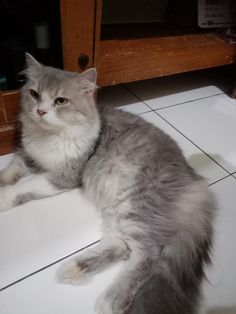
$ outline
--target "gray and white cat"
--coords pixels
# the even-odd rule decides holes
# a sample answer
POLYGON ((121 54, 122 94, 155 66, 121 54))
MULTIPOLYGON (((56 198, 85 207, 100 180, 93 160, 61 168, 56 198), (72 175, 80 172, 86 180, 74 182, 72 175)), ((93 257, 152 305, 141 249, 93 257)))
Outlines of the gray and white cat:
POLYGON ((8 167, 0 173, 0 210, 2 211, 31 200, 54 195, 73 188, 80 188, 86 197, 94 203, 103 218, 103 238, 93 250, 86 250, 77 258, 65 264, 58 272, 59 279, 68 283, 78 283, 82 277, 95 274, 116 261, 125 261, 121 272, 112 286, 107 290, 96 311, 101 314, 190 314, 197 313, 200 294, 200 285, 204 275, 204 265, 210 261, 209 255, 212 239, 212 224, 214 217, 214 201, 204 182, 187 163, 175 142, 167 135, 141 118, 119 110, 110 108, 97 109, 93 95, 96 89, 96 69, 90 69, 81 74, 68 72, 41 65, 31 56, 27 54, 27 68, 25 72, 29 79, 21 91, 22 96, 20 120, 22 124, 22 143, 13 160, 8 167))

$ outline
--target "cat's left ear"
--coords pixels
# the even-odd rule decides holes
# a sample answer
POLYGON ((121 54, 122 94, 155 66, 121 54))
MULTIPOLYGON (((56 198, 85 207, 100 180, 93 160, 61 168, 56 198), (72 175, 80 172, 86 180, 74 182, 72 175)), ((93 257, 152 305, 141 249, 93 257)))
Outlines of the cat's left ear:
POLYGON ((30 54, 26 52, 25 55, 26 64, 28 68, 33 68, 31 67, 41 69, 42 67, 42 65, 30 54))
POLYGON ((26 64, 26 68, 22 73, 29 79, 37 80, 39 75, 41 72, 43 68, 43 65, 38 62, 33 56, 28 53, 26 53, 25 56, 26 64))
POLYGON ((82 79, 83 85, 83 90, 82 88, 83 94, 89 95, 93 95, 95 91, 97 88, 96 82, 97 80, 97 72, 95 68, 91 68, 87 70, 80 74, 80 79, 82 79))

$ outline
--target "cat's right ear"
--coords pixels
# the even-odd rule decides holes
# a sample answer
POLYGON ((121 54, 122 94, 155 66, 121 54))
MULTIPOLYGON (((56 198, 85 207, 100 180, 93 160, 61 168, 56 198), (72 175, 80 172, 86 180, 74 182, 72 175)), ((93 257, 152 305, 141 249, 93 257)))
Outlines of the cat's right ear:
POLYGON ((97 76, 97 72, 95 68, 91 68, 83 72, 79 75, 79 77, 82 83, 83 87, 80 92, 80 94, 91 96, 94 96, 94 94, 96 90, 98 87, 96 84, 97 76))
POLYGON ((31 54, 27 53, 25 55, 26 65, 26 69, 22 72, 29 78, 33 78, 37 77, 37 76, 42 69, 43 67, 43 65, 38 62, 31 54))

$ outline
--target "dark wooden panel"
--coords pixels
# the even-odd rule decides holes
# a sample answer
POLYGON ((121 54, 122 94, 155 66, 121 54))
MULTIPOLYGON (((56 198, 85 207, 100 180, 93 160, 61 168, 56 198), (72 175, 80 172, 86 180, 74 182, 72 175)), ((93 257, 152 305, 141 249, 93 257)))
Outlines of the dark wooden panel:
POLYGON ((16 142, 15 129, 12 125, 11 127, 9 126, 10 127, 0 129, 0 155, 11 153, 14 151, 15 144, 16 142))
POLYGON ((212 67, 233 63, 235 60, 236 45, 231 45, 211 34, 196 34, 194 35, 187 35, 168 37, 161 37, 140 39, 120 40, 105 40, 100 42, 99 58, 98 65, 99 78, 98 85, 104 86, 150 78, 171 74, 212 67))
POLYGON ((94 62, 93 66, 97 68, 99 62, 100 52, 101 29, 102 13, 102 8, 103 0, 98 0, 96 1, 95 20, 95 30, 94 49, 94 62))
POLYGON ((5 113, 6 121, 6 123, 13 123, 17 118, 19 112, 20 104, 20 95, 19 91, 8 91, 10 92, 5 92, 1 94, 1 97, 5 113))
MULTIPOLYGON (((4 120, 3 121, 2 125, 0 125, 0 155, 1 155, 13 152, 15 146, 17 142, 17 138, 16 133, 17 133, 16 124, 15 122, 17 118, 19 111, 19 106, 20 96, 19 91, 7 91, 9 92, 4 92, 0 93, 0 117, 2 116, 4 120)), ((0 122, 2 121, 1 119, 0 122)))
POLYGON ((0 96, 0 127, 4 125, 6 123, 5 114, 3 103, 1 95, 0 96))
POLYGON ((78 65, 78 58, 81 53, 85 54, 89 56, 89 62, 87 67, 91 67, 93 64, 94 33, 95 7, 95 0, 60 0, 61 10, 62 43, 63 47, 63 57, 64 69, 72 71, 80 71, 85 69, 81 69, 78 65))

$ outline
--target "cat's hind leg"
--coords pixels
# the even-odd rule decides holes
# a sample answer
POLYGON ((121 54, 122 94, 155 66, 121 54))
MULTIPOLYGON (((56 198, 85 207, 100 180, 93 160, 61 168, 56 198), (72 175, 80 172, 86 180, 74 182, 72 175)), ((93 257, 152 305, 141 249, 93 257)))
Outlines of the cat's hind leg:
POLYGON ((58 280, 63 283, 74 284, 78 284, 83 277, 87 278, 87 277, 101 271, 111 264, 118 261, 128 259, 130 251, 126 243, 122 240, 118 238, 114 238, 110 237, 112 238, 102 240, 93 248, 84 251, 81 255, 76 258, 64 263, 58 270, 57 275, 58 280))
POLYGON ((131 255, 128 261, 126 261, 117 277, 114 282, 100 297, 97 302, 96 309, 98 314, 124 314, 128 313, 140 288, 151 278, 154 272, 154 265, 158 262, 151 258, 149 254, 141 250, 132 251, 131 255))

